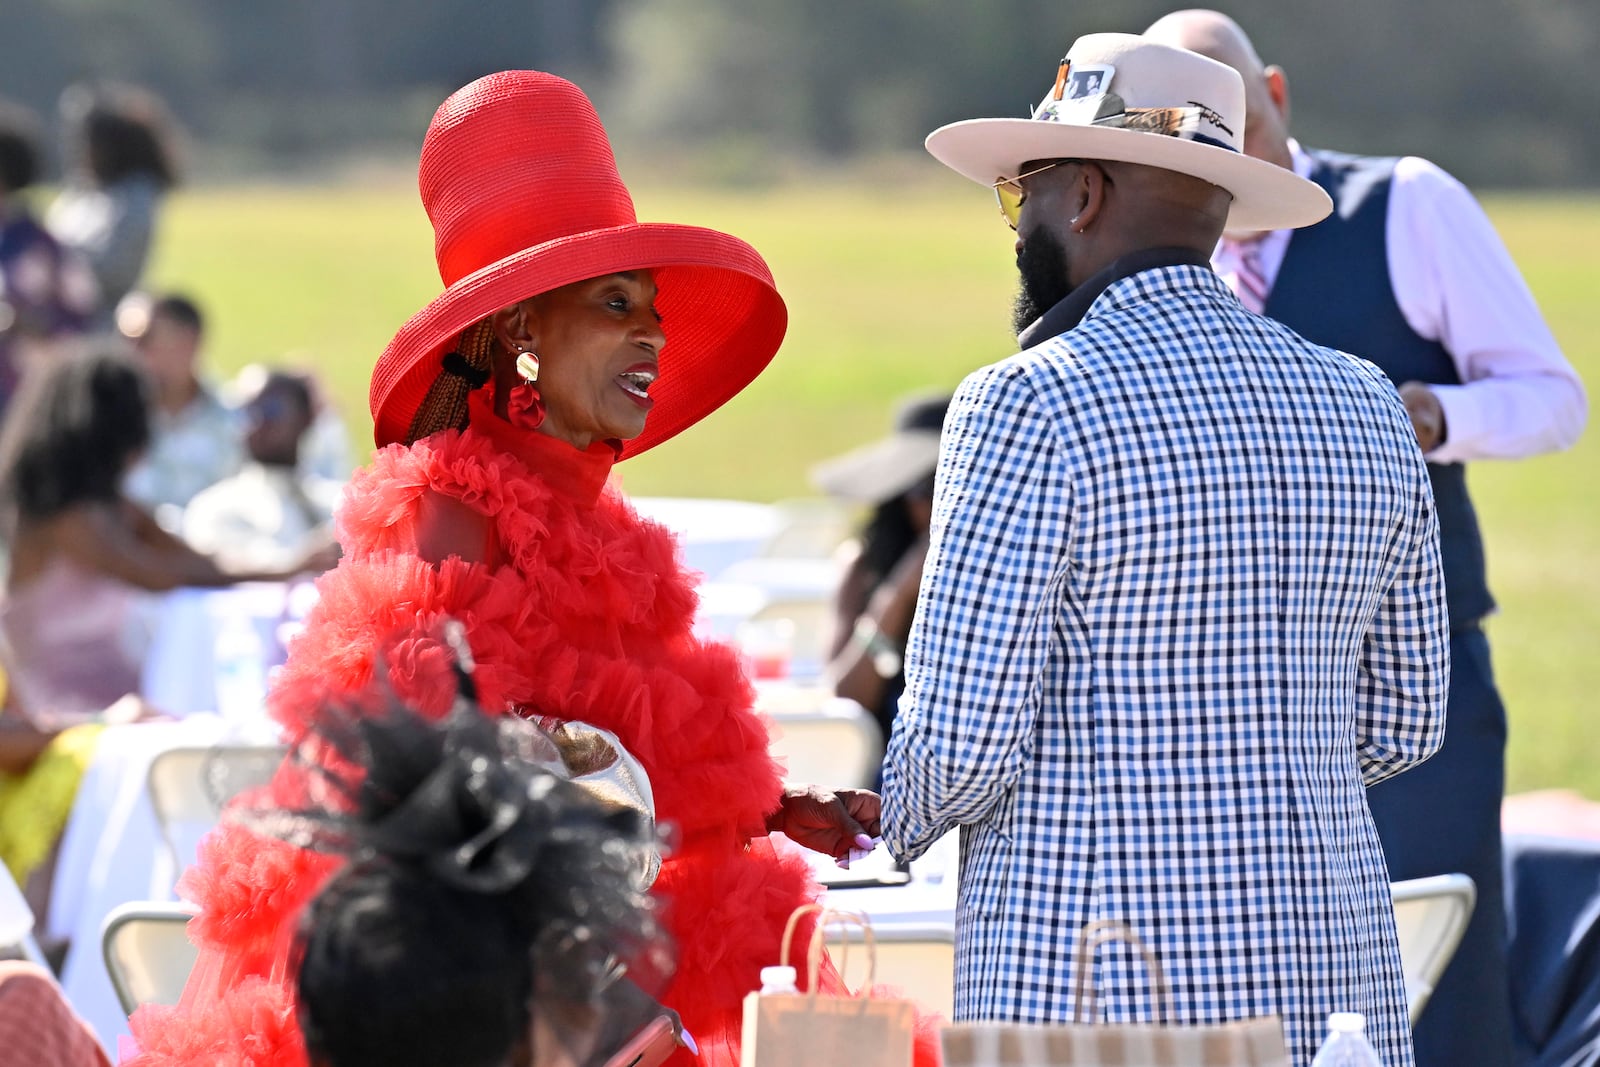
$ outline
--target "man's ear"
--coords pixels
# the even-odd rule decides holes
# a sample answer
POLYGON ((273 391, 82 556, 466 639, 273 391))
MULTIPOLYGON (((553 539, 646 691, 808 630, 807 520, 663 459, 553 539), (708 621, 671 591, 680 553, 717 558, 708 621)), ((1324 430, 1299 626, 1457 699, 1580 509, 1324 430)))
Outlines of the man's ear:
POLYGON ((1284 127, 1288 127, 1290 115, 1290 98, 1286 74, 1282 67, 1274 64, 1266 67, 1263 73, 1269 95, 1280 116, 1284 127))
POLYGON ((1073 231, 1083 234, 1096 220, 1104 209, 1108 179, 1105 171, 1098 163, 1090 162, 1080 166, 1072 190, 1076 211, 1069 224, 1073 231))

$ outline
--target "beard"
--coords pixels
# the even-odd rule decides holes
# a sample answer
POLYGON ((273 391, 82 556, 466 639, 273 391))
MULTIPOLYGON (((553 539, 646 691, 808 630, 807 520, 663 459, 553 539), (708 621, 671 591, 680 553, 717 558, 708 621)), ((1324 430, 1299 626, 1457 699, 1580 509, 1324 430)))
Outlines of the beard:
POLYGON ((1068 278, 1067 255, 1061 242, 1042 227, 1036 227, 1025 239, 1023 251, 1017 255, 1016 263, 1020 276, 1020 287, 1014 302, 1012 313, 1013 332, 1019 334, 1069 294, 1073 287, 1068 278))

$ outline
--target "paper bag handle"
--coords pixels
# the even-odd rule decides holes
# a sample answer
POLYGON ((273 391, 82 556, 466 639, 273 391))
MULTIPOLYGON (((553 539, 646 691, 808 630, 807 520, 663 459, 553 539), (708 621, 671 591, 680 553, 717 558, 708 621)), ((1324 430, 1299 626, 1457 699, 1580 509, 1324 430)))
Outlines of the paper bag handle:
MULTIPOLYGON (((816 913, 817 919, 808 948, 807 957, 808 994, 814 998, 818 995, 818 989, 825 927, 833 920, 854 922, 862 931, 868 954, 868 975, 858 996, 865 1000, 875 980, 876 964, 876 949, 875 936, 870 920, 861 913, 832 909, 816 902, 796 908, 787 921, 780 946, 780 966, 790 966, 790 954, 792 938, 800 920, 804 915, 816 913)), ((849 942, 846 938, 840 960, 841 976, 848 961, 849 942)))
POLYGON ((1073 1020, 1093 1024, 1098 1013, 1098 992, 1090 978, 1097 949, 1104 944, 1122 942, 1134 948, 1142 957, 1156 997, 1158 1024, 1165 1025, 1171 1012, 1171 994, 1158 959, 1129 923, 1122 920, 1103 919, 1087 923, 1080 932, 1077 946, 1073 1020), (1082 1011, 1087 1003, 1087 1012, 1082 1011))

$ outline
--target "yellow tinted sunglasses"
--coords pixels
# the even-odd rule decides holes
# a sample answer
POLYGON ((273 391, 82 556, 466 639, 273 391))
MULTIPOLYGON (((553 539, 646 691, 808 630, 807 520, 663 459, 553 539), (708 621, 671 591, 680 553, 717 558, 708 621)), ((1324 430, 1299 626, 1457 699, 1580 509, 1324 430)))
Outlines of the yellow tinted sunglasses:
POLYGON ((1013 231, 1017 230, 1021 209, 1027 194, 1020 184, 1022 180, 1065 164, 1083 162, 1073 158, 1065 158, 1056 160, 1013 177, 999 177, 991 185, 1002 216, 1013 231))

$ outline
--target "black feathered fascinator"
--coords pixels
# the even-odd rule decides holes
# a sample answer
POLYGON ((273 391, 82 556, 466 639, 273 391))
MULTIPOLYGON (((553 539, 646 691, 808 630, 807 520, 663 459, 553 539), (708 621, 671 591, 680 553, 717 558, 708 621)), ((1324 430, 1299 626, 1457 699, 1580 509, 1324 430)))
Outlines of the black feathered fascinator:
POLYGON ((307 803, 298 809, 248 812, 258 830, 350 860, 308 906, 300 929, 299 1014, 309 1051, 330 1065, 393 1063, 497 1064, 530 1033, 530 1011, 538 1011, 560 1036, 592 1031, 613 986, 629 986, 628 1000, 652 1001, 671 971, 670 953, 639 873, 657 845, 650 819, 638 810, 602 802, 567 778, 558 741, 536 724, 513 716, 489 717, 477 705, 471 661, 458 626, 450 625, 443 637, 455 650, 458 696, 448 716, 435 722, 395 701, 377 712, 329 708, 290 756, 304 771, 307 803))

